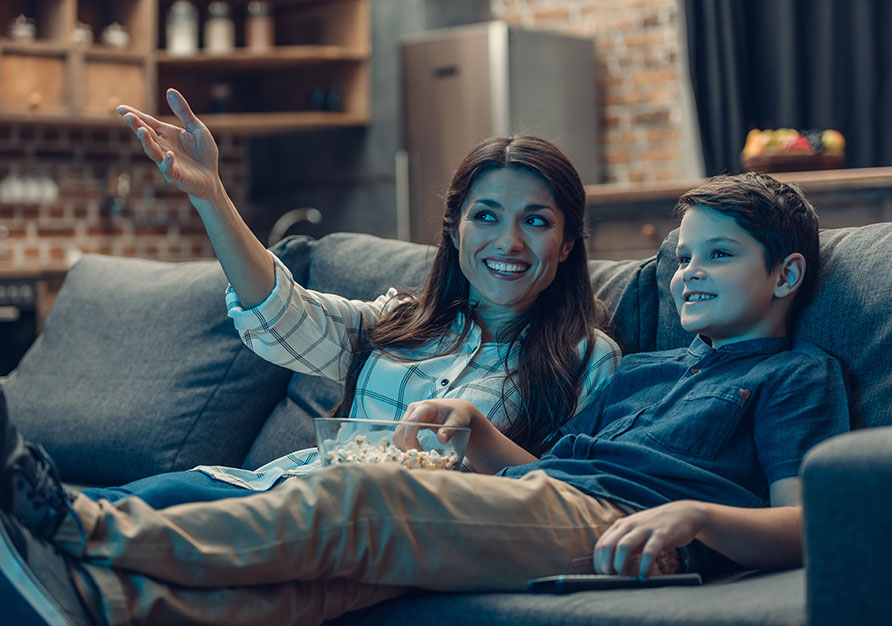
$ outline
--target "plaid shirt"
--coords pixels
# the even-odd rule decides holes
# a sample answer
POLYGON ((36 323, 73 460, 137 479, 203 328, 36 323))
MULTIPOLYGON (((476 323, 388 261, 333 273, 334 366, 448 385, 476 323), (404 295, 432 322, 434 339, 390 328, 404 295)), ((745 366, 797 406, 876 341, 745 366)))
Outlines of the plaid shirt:
MULTIPOLYGON (((506 428, 520 409, 520 394, 507 376, 505 344, 481 342, 481 328, 475 324, 464 343, 449 352, 465 321, 460 318, 454 323, 451 334, 418 349, 372 352, 360 373, 350 417, 400 420, 410 402, 436 398, 461 398, 469 401, 501 429, 506 428)), ((254 308, 245 310, 230 286, 226 296, 228 310, 243 341, 250 349, 266 360, 298 372, 325 377, 343 383, 352 359, 352 341, 360 329, 372 325, 381 315, 400 303, 393 288, 373 301, 358 301, 306 289, 297 284, 286 267, 276 258, 276 285, 266 300, 254 308)), ((294 452, 253 471, 203 466, 197 468, 221 480, 253 489, 267 489, 284 476, 305 473, 319 465, 315 448, 294 452)), ((599 332, 588 370, 579 390, 577 413, 592 403, 592 391, 612 375, 620 359, 620 350, 613 340, 599 332)), ((509 372, 517 367, 515 350, 507 358, 509 372)))

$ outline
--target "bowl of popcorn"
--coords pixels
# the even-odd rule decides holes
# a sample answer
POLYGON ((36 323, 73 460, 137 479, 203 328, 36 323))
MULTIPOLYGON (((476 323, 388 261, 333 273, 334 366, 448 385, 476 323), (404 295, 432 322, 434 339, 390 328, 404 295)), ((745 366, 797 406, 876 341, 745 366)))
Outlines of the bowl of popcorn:
POLYGON ((319 456, 323 465, 370 463, 395 463, 411 469, 427 470, 446 469, 456 469, 460 467, 471 432, 469 428, 423 423, 351 418, 315 418, 314 425, 319 456), (440 432, 448 433, 448 440, 444 443, 437 438, 440 432), (393 439, 399 428, 399 434, 393 439))

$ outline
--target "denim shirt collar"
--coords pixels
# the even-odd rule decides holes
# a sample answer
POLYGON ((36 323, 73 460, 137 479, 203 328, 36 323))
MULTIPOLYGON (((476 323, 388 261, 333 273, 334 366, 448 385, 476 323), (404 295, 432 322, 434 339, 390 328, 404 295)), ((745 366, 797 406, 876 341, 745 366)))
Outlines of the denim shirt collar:
POLYGON ((753 354, 772 354, 790 349, 791 342, 789 336, 752 339, 727 344, 717 349, 713 348, 707 340, 701 335, 697 335, 688 348, 689 353, 694 357, 701 358, 714 352, 740 355, 753 354))

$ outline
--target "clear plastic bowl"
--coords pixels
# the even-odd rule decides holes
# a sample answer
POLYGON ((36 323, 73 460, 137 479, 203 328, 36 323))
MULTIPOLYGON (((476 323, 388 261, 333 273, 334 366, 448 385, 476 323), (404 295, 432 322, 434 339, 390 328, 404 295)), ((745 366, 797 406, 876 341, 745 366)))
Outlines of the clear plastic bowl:
POLYGON ((382 420, 339 418, 315 418, 314 423, 317 444, 322 465, 348 463, 397 463, 412 469, 456 469, 460 467, 471 432, 467 427, 446 427, 441 425, 382 420), (409 438, 414 433, 421 449, 402 450, 394 444, 393 436, 397 428, 408 429, 409 438), (437 435, 440 430, 447 430, 453 433, 446 443, 439 442, 437 435))

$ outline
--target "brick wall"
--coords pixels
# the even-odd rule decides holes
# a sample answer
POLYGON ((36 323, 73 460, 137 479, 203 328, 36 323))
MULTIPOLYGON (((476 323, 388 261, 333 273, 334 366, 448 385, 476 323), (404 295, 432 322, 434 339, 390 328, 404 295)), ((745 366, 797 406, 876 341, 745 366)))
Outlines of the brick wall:
MULTIPOLYGON (((212 256, 213 252, 200 220, 185 195, 164 180, 155 166, 144 154, 137 140, 127 128, 74 128, 49 126, 0 124, 0 186, 12 179, 32 183, 48 176, 58 187, 58 199, 34 198, 34 192, 21 198, 9 197, 9 185, 0 196, 0 265, 59 266, 78 251, 169 260, 212 256)), ((221 151, 221 175, 238 207, 244 206, 247 195, 247 143, 237 137, 217 136, 221 151)))
POLYGON ((602 105, 599 115, 601 120, 605 182, 636 182, 689 178, 691 170, 685 159, 685 128, 686 120, 681 41, 682 11, 679 0, 490 0, 494 18, 523 26, 562 31, 593 38, 600 72, 599 83, 602 105))

